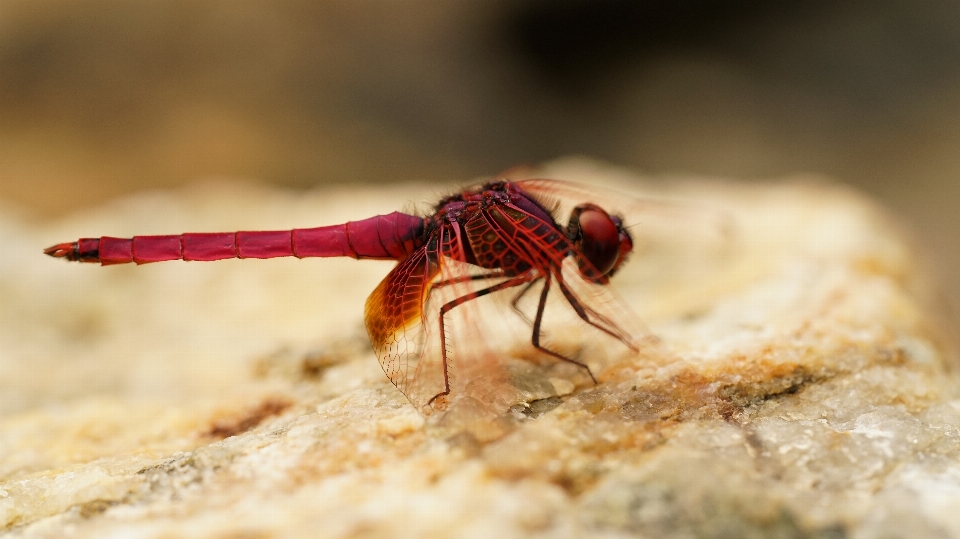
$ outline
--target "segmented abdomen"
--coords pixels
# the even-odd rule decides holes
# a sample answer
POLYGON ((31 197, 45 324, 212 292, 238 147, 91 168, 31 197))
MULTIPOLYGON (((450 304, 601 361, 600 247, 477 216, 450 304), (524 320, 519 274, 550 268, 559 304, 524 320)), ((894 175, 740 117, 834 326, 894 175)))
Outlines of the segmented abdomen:
POLYGON ((422 218, 398 212, 332 226, 278 231, 258 231, 222 233, 188 233, 177 235, 152 236, 84 238, 76 242, 59 244, 46 250, 49 255, 84 262, 99 262, 106 265, 134 262, 138 264, 171 260, 209 261, 232 258, 269 258, 289 256, 303 257, 334 257, 347 256, 359 259, 403 259, 422 245, 424 222, 422 218))

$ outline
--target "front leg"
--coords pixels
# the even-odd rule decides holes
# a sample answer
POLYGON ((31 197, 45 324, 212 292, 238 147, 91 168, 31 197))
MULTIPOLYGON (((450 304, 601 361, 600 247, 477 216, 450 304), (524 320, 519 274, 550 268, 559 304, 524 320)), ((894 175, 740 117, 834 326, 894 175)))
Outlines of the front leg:
POLYGON ((604 325, 592 319, 588 310, 583 306, 563 280, 558 278, 558 285, 568 302, 580 318, 590 325, 619 340, 634 352, 638 352, 639 348, 626 335, 613 321, 595 312, 594 314, 604 325))
POLYGON ((539 350, 556 358, 576 365, 584 369, 590 377, 594 384, 598 383, 590 368, 585 364, 548 349, 540 344, 540 340, 541 332, 540 328, 542 323, 545 306, 551 282, 550 277, 545 277, 544 286, 541 293, 537 311, 533 326, 532 339, 533 346, 539 350))
POLYGON ((532 327, 533 323, 524 312, 520 310, 518 303, 523 297, 542 277, 536 277, 525 285, 514 298, 511 302, 511 306, 516 313, 529 325, 532 327))

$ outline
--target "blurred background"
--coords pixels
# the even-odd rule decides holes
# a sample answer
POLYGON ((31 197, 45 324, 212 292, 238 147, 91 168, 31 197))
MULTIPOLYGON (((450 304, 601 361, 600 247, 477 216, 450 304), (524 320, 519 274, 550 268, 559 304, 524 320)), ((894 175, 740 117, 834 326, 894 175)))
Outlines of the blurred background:
POLYGON ((937 263, 954 309, 960 306, 960 216, 960 3, 895 0, 777 3, 752 0, 488 0, 483 2, 324 0, 0 0, 0 199, 44 218, 141 189, 170 187, 215 176, 252 178, 290 187, 414 180, 459 181, 568 154, 590 155, 654 175, 706 175, 762 180, 800 173, 818 173, 858 187, 893 208, 918 231, 937 263))

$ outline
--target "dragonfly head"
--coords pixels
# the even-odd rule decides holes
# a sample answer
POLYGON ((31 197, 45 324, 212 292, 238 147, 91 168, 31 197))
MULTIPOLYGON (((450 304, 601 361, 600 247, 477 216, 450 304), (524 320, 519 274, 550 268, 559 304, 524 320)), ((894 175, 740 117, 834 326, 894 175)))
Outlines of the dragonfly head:
POLYGON ((604 282, 619 269, 633 248, 633 242, 620 217, 611 215, 595 204, 584 204, 576 207, 571 215, 566 236, 583 256, 578 258, 579 269, 584 278, 593 282, 604 282))

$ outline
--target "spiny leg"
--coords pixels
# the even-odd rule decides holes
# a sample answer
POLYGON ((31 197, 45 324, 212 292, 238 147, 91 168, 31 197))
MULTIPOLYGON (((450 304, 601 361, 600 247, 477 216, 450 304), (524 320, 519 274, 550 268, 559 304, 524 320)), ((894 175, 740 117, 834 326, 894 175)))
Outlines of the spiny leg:
POLYGON ((537 277, 529 282, 528 284, 521 289, 511 302, 511 307, 528 325, 533 326, 533 321, 519 308, 518 304, 522 297, 543 277, 537 277))
MULTIPOLYGON (((590 319, 589 315, 572 292, 561 279, 558 279, 558 285, 568 302, 580 318, 590 325, 598 329, 622 342, 629 348, 635 352, 639 349, 631 342, 620 335, 590 319)), ((606 320, 607 323, 615 327, 617 326, 610 320, 606 320)))
MULTIPOLYGON (((433 285, 434 289, 446 286, 481 280, 488 280, 500 278, 508 278, 502 274, 491 273, 493 274, 474 275, 444 280, 433 285)), ((528 325, 532 326, 533 322, 519 307, 518 304, 523 297, 537 282, 542 277, 538 277, 528 282, 511 301, 511 307, 528 325)))
POLYGON ((487 280, 501 278, 506 278, 506 276, 501 273, 490 273, 486 274, 464 276, 440 281, 431 286, 434 288, 439 288, 452 285, 481 280, 487 280))
MULTIPOLYGON (((454 278, 441 281, 433 285, 433 288, 440 288, 446 286, 481 280, 488 280, 507 277, 503 274, 491 273, 492 274, 474 275, 454 278)), ((511 307, 528 325, 532 326, 533 322, 517 305, 522 298, 537 282, 541 277, 537 277, 525 285, 511 302, 511 307)))
POLYGON ((549 277, 545 277, 544 284, 541 294, 536 315, 533 326, 532 341, 533 346, 539 350, 556 358, 576 365, 586 370, 586 371, 596 385, 597 381, 589 367, 585 364, 548 349, 540 344, 540 330, 547 298, 551 282, 549 277))
POLYGON ((490 287, 466 294, 450 301, 443 305, 440 309, 439 319, 442 362, 445 388, 443 392, 439 393, 430 399, 427 403, 428 406, 432 404, 435 399, 450 394, 446 337, 445 324, 444 318, 446 313, 465 302, 470 301, 494 292, 521 285, 529 281, 533 276, 532 272, 514 277, 490 287))

